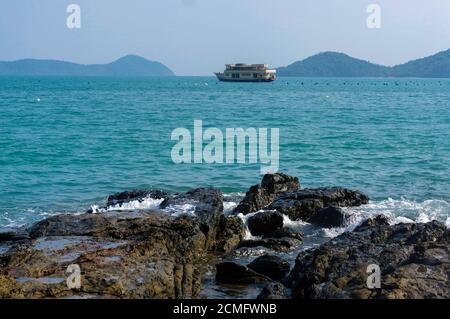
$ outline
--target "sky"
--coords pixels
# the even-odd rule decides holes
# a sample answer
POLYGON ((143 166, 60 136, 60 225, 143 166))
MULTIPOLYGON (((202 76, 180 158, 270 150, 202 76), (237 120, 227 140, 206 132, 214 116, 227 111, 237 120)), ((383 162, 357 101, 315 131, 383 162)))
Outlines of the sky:
POLYGON ((450 1, 444 0, 183 0, 0 0, 0 61, 7 61, 25 58, 54 59, 86 64, 107 63, 127 54, 134 54, 166 64, 178 75, 210 75, 214 72, 223 70, 225 63, 243 62, 252 63, 268 63, 273 67, 283 66, 323 51, 337 51, 378 64, 393 65, 433 54, 450 48, 450 1), (66 10, 69 4, 78 4, 81 9, 81 29, 69 29, 65 23, 69 14, 66 10), (371 4, 378 4, 380 8, 380 28, 368 28, 366 21, 370 14, 366 8, 371 4))

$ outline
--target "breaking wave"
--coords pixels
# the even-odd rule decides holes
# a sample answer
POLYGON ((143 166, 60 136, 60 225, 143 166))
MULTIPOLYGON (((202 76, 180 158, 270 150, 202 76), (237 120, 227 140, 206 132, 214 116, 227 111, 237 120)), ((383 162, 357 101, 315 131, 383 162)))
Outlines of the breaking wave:
POLYGON ((363 221, 367 219, 379 215, 383 215, 389 217, 390 224, 409 223, 425 223, 436 220, 445 224, 447 228, 450 228, 450 203, 443 200, 427 200, 420 202, 408 200, 404 198, 396 199, 389 198, 381 201, 372 201, 365 205, 357 207, 343 208, 347 215, 347 221, 345 227, 322 229, 323 236, 333 238, 341 234, 346 231, 351 231, 363 221))
MULTIPOLYGON (((344 227, 326 228, 319 228, 300 220, 294 221, 284 214, 284 226, 302 232, 309 238, 333 238, 347 231, 351 231, 359 225, 360 223, 368 218, 380 215, 384 215, 388 217, 392 224, 405 223, 425 223, 434 220, 440 221, 450 228, 450 203, 443 200, 428 200, 421 202, 412 201, 402 198, 397 200, 390 198, 380 201, 372 201, 368 204, 359 207, 343 208, 347 215, 347 220, 344 227)), ((257 212, 245 215, 241 214, 238 215, 243 221, 246 227, 246 232, 245 239, 250 240, 259 238, 251 234, 247 226, 247 220, 257 212)))
POLYGON ((95 205, 91 206, 92 213, 104 213, 110 211, 123 211, 136 210, 155 209, 159 208, 160 204, 164 201, 164 198, 153 198, 149 196, 142 199, 123 203, 109 206, 105 208, 106 207, 99 207, 99 205, 95 205))
MULTIPOLYGON (((345 227, 325 229, 320 229, 321 236, 332 238, 346 231, 350 231, 365 219, 381 214, 390 218, 392 224, 403 223, 425 223, 434 220, 440 221, 450 228, 450 203, 444 200, 433 199, 422 201, 414 201, 403 198, 397 199, 389 198, 381 201, 372 201, 368 204, 359 207, 343 208, 348 217, 347 222, 345 227)), ((53 211, 55 212, 38 210, 30 208, 20 214, 13 214, 6 212, 0 213, 0 227, 11 228, 23 226, 32 222, 54 215, 60 214, 65 212, 53 211)), ((146 197, 146 198, 106 207, 95 205, 91 206, 92 213, 103 213, 113 211, 146 210, 159 209, 161 204, 165 199, 159 198, 146 197)), ((195 204, 185 204, 181 205, 171 205, 161 210, 173 216, 189 215, 192 216, 195 214, 195 204)), ((244 193, 229 193, 224 195, 224 215, 231 215, 233 210, 244 196, 244 193)), ((301 230, 308 234, 312 228, 311 224, 301 221, 293 221, 284 215, 284 226, 301 230)), ((257 213, 245 215, 240 214, 239 216, 246 226, 248 218, 257 213)), ((257 239, 257 237, 251 235, 247 227, 246 229, 246 239, 257 239)), ((71 212, 78 215, 84 212, 84 211, 71 212)), ((317 235, 317 228, 315 228, 315 234, 317 235)))
POLYGON ((345 209, 357 222, 375 215, 382 214, 390 218, 393 224, 402 223, 425 223, 434 220, 444 223, 449 227, 450 203, 443 200, 427 200, 420 202, 408 200, 404 198, 396 199, 389 198, 381 201, 371 201, 369 204, 358 207, 348 208, 345 209))
POLYGON ((190 216, 195 216, 195 211, 196 207, 195 204, 186 203, 186 204, 169 205, 169 206, 163 209, 162 210, 162 211, 167 213, 174 217, 183 216, 187 215, 190 216))
POLYGON ((244 240, 256 240, 261 238, 260 236, 256 236, 252 235, 248 227, 248 219, 258 213, 260 212, 258 211, 259 212, 250 213, 245 215, 241 213, 237 215, 243 222, 243 223, 245 226, 245 235, 244 240))

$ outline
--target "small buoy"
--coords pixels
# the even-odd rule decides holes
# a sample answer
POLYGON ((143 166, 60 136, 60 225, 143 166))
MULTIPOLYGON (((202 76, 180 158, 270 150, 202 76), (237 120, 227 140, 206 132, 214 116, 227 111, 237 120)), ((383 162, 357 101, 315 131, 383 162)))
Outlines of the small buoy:
POLYGON ((42 100, 39 98, 37 98, 36 101, 39 102, 42 100))

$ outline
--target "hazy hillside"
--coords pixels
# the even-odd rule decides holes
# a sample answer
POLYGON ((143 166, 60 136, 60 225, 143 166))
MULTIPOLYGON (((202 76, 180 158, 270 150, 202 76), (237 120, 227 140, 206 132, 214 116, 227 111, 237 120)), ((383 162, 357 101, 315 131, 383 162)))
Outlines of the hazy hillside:
POLYGON ((286 67, 280 67, 277 70, 279 76, 292 76, 315 77, 377 77, 386 76, 388 69, 387 67, 370 63, 369 62, 353 58, 345 54, 333 52, 325 52, 313 56, 301 61, 298 61, 286 67))
POLYGON ((48 60, 27 59, 9 62, 0 62, 0 75, 17 76, 174 76, 174 73, 166 66, 158 62, 150 61, 138 56, 129 55, 107 64, 85 65, 68 62, 48 60))
POLYGON ((425 77, 442 78, 446 78, 450 77, 450 49, 425 58, 414 60, 404 64, 396 66, 391 69, 390 75, 396 77, 425 77))
POLYGON ((315 55, 301 61, 298 61, 286 67, 281 67, 277 69, 279 76, 319 77, 421 77, 450 78, 450 49, 439 53, 432 56, 412 61, 392 67, 388 67, 353 58, 345 54, 333 52, 326 52, 315 55))

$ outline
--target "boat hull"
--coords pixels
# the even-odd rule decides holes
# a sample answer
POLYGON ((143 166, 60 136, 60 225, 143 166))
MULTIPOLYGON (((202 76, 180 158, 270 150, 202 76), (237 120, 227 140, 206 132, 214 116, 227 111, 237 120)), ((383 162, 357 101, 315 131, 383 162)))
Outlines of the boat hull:
POLYGON ((220 74, 217 73, 215 74, 219 81, 226 82, 272 82, 276 80, 276 77, 264 78, 253 78, 249 79, 243 78, 233 78, 225 77, 220 74))

